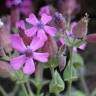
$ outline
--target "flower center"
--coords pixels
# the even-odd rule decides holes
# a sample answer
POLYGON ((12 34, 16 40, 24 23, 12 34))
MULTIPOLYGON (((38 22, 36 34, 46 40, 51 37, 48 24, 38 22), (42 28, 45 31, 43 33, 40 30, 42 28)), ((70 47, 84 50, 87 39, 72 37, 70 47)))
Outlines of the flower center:
POLYGON ((32 57, 33 55, 32 50, 31 49, 27 49, 25 52, 26 57, 32 57))
POLYGON ((40 29, 44 29, 44 24, 41 22, 40 21, 37 25, 38 28, 40 29))

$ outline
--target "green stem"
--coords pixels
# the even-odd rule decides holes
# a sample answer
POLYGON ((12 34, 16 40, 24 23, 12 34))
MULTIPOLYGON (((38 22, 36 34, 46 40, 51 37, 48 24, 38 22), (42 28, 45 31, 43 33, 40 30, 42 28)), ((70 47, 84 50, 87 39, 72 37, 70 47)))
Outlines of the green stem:
POLYGON ((68 89, 68 96, 71 96, 71 92, 72 82, 70 81, 67 83, 69 84, 68 89))
POLYGON ((2 86, 0 86, 0 92, 1 92, 3 96, 8 96, 4 89, 3 90, 2 86))
POLYGON ((59 96, 59 93, 56 93, 56 96, 59 96))
POLYGON ((41 67, 40 64, 37 65, 37 70, 35 75, 35 79, 36 79, 37 83, 39 83, 37 85, 40 84, 39 86, 36 86, 37 88, 36 96, 39 96, 40 95, 40 92, 42 87, 41 85, 43 81, 42 77, 43 78, 43 68, 41 67), (41 83, 41 84, 40 83, 41 83))
MULTIPOLYGON (((73 47, 71 47, 69 48, 70 52, 70 78, 72 78, 72 65, 71 67, 72 61, 73 51, 73 47)), ((72 89, 71 91, 72 85, 72 80, 71 80, 67 83, 69 83, 68 90, 68 96, 71 96, 71 93, 72 89)))
POLYGON ((29 82, 26 83, 30 96, 34 96, 31 89, 29 82))
POLYGON ((42 89, 38 88, 37 87, 37 91, 36 96, 39 96, 40 94, 40 90, 42 89))
POLYGON ((70 31, 70 27, 71 17, 72 16, 68 15, 67 27, 67 30, 70 31))
POLYGON ((25 93, 26 96, 29 96, 27 92, 26 88, 24 84, 22 84, 22 88, 25 93))
POLYGON ((81 72, 83 70, 80 70, 80 73, 81 73, 80 76, 81 83, 85 92, 86 96, 90 96, 90 93, 87 85, 86 82, 84 75, 85 74, 81 72))
POLYGON ((54 68, 52 67, 50 68, 51 72, 52 78, 54 77, 54 68))
POLYGON ((20 86, 16 85, 13 90, 9 95, 10 96, 15 96, 18 90, 19 90, 19 87, 20 86))

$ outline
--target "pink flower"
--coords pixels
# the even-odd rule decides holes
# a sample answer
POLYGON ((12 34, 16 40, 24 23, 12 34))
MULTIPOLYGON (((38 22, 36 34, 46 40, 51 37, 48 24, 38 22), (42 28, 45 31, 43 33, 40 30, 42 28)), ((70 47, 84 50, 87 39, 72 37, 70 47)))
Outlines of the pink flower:
POLYGON ((47 63, 49 54, 47 53, 40 53, 35 51, 40 48, 44 45, 44 42, 40 40, 36 37, 34 37, 30 45, 29 46, 25 46, 25 45, 19 35, 12 35, 11 40, 12 38, 12 47, 14 48, 22 54, 23 55, 21 55, 18 57, 11 59, 11 62, 10 60, 12 67, 16 70, 24 69, 23 70, 23 72, 26 74, 30 74, 34 73, 35 69, 35 64, 34 60, 45 63, 46 61, 47 63))
POLYGON ((36 37, 40 37, 39 38, 44 40, 45 42, 47 39, 48 34, 50 36, 55 36, 56 30, 56 28, 48 26, 47 24, 52 20, 52 17, 45 14, 42 14, 41 19, 42 20, 38 20, 35 16, 34 14, 30 14, 29 18, 26 19, 27 22, 33 25, 33 27, 25 31, 26 35, 30 37, 36 35, 38 36, 36 37))

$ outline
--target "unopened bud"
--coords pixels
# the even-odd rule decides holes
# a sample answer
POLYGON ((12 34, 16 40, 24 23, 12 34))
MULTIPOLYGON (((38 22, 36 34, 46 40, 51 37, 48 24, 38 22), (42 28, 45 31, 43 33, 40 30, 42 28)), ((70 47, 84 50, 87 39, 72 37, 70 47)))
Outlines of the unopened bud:
POLYGON ((62 14, 57 12, 55 12, 54 16, 54 20, 59 27, 64 29, 66 22, 66 21, 62 14))
POLYGON ((96 44, 96 34, 95 33, 93 34, 89 34, 86 39, 86 40, 88 43, 92 43, 96 44))
POLYGON ((60 55, 59 58, 59 68, 61 72, 65 67, 66 65, 66 56, 60 55))
POLYGON ((43 49, 44 52, 48 52, 49 53, 49 57, 52 58, 55 56, 56 56, 56 55, 58 51, 58 49, 56 41, 53 39, 55 38, 49 37, 47 41, 46 41, 44 46, 43 49))
POLYGON ((79 37, 82 38, 86 37, 88 29, 88 16, 86 16, 83 18, 73 27, 72 32, 75 37, 79 37))

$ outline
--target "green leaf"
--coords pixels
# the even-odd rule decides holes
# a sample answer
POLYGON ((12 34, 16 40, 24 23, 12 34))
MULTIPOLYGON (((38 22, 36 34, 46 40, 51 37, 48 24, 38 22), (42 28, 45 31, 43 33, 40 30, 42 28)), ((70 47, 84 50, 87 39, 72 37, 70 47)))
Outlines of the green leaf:
POLYGON ((50 67, 54 67, 54 68, 58 66, 58 64, 59 60, 57 56, 56 56, 52 58, 51 58, 48 63, 50 63, 48 64, 52 66, 50 67))
POLYGON ((64 71, 63 75, 64 81, 75 81, 78 77, 77 72, 72 63, 71 65, 70 62, 69 62, 65 70, 64 71))
POLYGON ((16 73, 17 77, 21 80, 26 78, 25 77, 22 71, 17 71, 16 73))
POLYGON ((79 47, 80 45, 85 43, 86 42, 82 39, 75 39, 73 43, 73 44, 75 47, 79 47))
POLYGON ((3 60, 10 61, 10 57, 8 56, 4 56, 0 58, 3 60))
POLYGON ((80 67, 84 66, 84 62, 82 57, 77 53, 73 53, 72 59, 72 63, 76 68, 80 68, 80 67))
POLYGON ((41 90, 43 86, 44 86, 50 82, 49 80, 42 80, 34 79, 30 79, 30 80, 34 85, 37 89, 41 90))
POLYGON ((42 93, 38 96, 44 96, 44 93, 42 93))
POLYGON ((59 93, 64 90, 65 87, 64 82, 61 77, 57 71, 56 72, 55 70, 54 75, 51 82, 49 88, 50 86, 50 92, 53 93, 57 93, 55 94, 59 93))
POLYGON ((19 91, 19 96, 26 96, 24 91, 22 90, 19 91))
POLYGON ((85 94, 79 91, 73 91, 72 94, 72 96, 85 96, 85 94))
POLYGON ((96 96, 96 88, 92 93, 92 95, 90 96, 96 96))
POLYGON ((19 84, 27 82, 27 78, 23 73, 22 71, 18 71, 16 72, 17 80, 17 84, 19 84))
POLYGON ((70 39, 72 38, 67 37, 69 36, 64 35, 64 41, 66 45, 71 46, 72 45, 70 41, 72 41, 70 39))
MULTIPOLYGON (((71 96, 86 96, 83 92, 76 90, 72 91, 71 92, 71 96)), ((68 92, 67 94, 64 96, 68 96, 68 92)))

